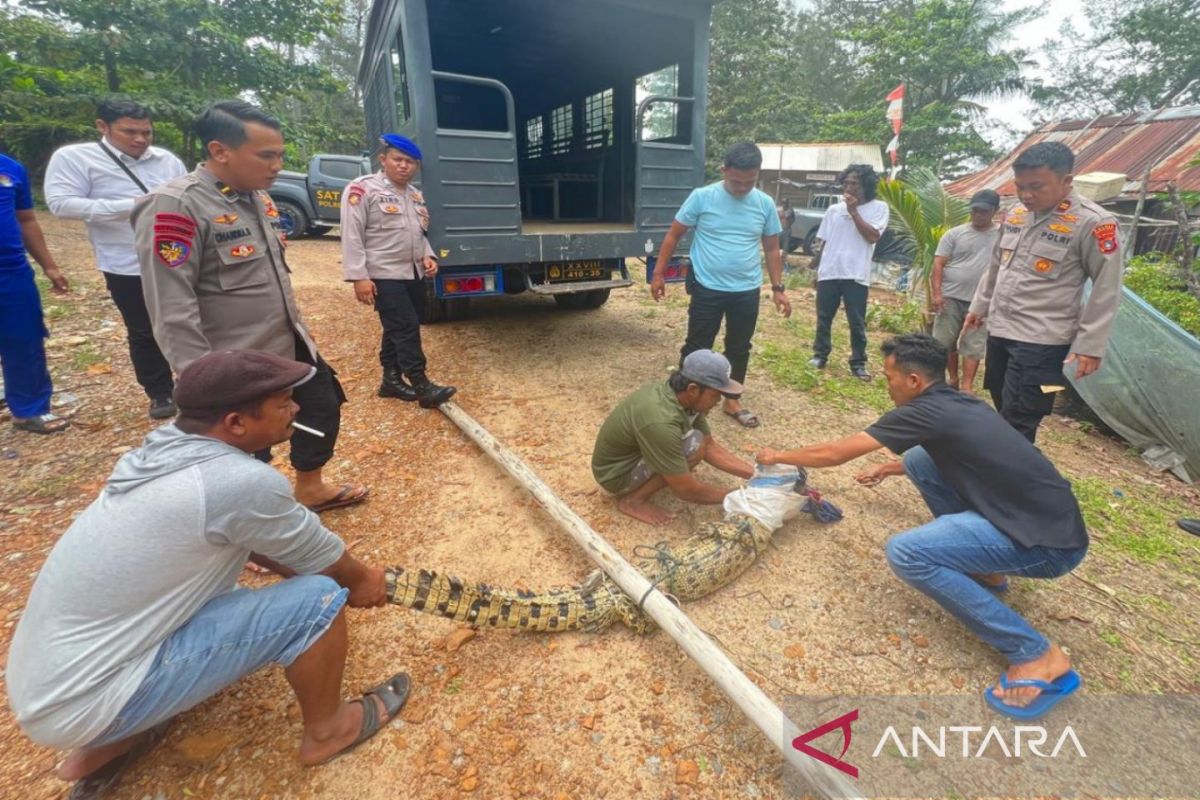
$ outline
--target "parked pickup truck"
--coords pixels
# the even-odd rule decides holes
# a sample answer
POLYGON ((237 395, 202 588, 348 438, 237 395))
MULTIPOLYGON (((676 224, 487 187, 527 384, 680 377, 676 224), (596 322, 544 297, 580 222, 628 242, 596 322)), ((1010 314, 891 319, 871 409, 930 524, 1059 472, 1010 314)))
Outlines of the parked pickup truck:
POLYGON ((804 254, 811 256, 815 254, 814 245, 817 231, 828 207, 841 200, 840 195, 830 194, 818 194, 813 196, 809 207, 793 208, 796 216, 791 228, 789 252, 793 252, 802 247, 804 254))
POLYGON ((297 238, 304 235, 320 236, 330 231, 332 227, 340 224, 340 203, 342 191, 351 180, 372 171, 369 159, 362 156, 319 154, 311 159, 307 174, 293 171, 280 171, 269 193, 280 213, 280 219, 289 238, 297 238))

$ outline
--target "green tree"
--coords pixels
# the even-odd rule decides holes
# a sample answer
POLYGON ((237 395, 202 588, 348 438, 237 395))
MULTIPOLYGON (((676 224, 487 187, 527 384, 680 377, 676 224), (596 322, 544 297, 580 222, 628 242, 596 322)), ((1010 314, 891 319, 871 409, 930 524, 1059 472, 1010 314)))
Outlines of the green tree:
POLYGON ((914 287, 918 282, 925 284, 926 308, 932 307, 930 276, 937 246, 943 235, 952 228, 965 223, 970 218, 966 201, 948 194, 936 173, 927 168, 917 167, 906 171, 903 180, 882 180, 877 189, 877 196, 888 204, 890 211, 890 226, 900 240, 909 245, 913 252, 912 274, 914 287))
POLYGON ((1067 22, 1062 26, 1058 40, 1075 46, 1056 47, 1046 53, 1053 74, 1061 77, 1055 84, 1034 95, 1043 103, 1054 108, 1060 118, 1065 108, 1074 116, 1089 117, 1101 113, 1123 113, 1156 109, 1166 104, 1200 103, 1200 6, 1193 0, 1095 0, 1088 15, 1095 29, 1091 35, 1082 35, 1067 22))
POLYGON ((710 52, 707 157, 714 169, 730 145, 739 140, 772 141, 810 141, 817 133, 810 100, 809 81, 801 71, 805 61, 798 32, 796 14, 780 0, 719 0, 713 10, 710 52))
POLYGON ((809 15, 836 33, 842 59, 849 66, 822 120, 821 133, 824 138, 855 138, 883 143, 891 138, 890 126, 883 118, 884 98, 898 83, 906 86, 904 130, 901 135, 901 157, 905 164, 929 167, 944 176, 961 173, 974 164, 989 160, 996 154, 975 126, 985 113, 978 100, 1024 92, 1030 87, 1022 72, 1030 65, 1027 50, 1009 45, 1010 31, 1041 13, 1034 8, 1003 12, 984 0, 882 0, 876 3, 845 3, 838 0, 818 0, 809 15))
POLYGON ((153 110, 159 141, 190 161, 200 156, 190 125, 200 109, 214 100, 244 97, 253 99, 285 121, 290 166, 301 166, 309 154, 325 148, 356 152, 362 140, 361 110, 352 90, 353 75, 346 59, 357 60, 360 39, 347 41, 356 31, 344 28, 344 9, 356 10, 360 24, 369 3, 365 0, 181 0, 26 0, 20 10, 0 9, 0 112, 0 145, 15 152, 37 173, 56 145, 89 136, 96 102, 105 95, 122 94, 136 99, 153 110))

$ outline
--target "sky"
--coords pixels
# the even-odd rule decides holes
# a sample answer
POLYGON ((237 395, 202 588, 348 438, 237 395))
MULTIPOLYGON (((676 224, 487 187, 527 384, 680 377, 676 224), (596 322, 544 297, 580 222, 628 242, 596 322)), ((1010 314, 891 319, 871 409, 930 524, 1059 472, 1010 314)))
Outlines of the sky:
MULTIPOLYGON (((1092 33, 1092 26, 1083 10, 1084 4, 1076 0, 1045 0, 1038 4, 1046 10, 1042 16, 1016 29, 1011 43, 1020 45, 1034 51, 1033 60, 1041 61, 1041 52, 1048 42, 1052 44, 1058 40, 1058 30, 1062 21, 1070 20, 1075 29, 1084 34, 1092 33)), ((1035 107, 1025 96, 1001 99, 980 101, 989 109, 989 116, 1013 128, 1017 134, 1018 141, 1035 127, 1028 117, 1035 107)), ((1009 0, 1001 0, 999 8, 1006 11, 1027 8, 1034 4, 1009 0)), ((1032 70, 1027 77, 1039 77, 1052 83, 1052 76, 1043 68, 1032 70)), ((993 142, 999 144, 1015 145, 1017 142, 993 142)))

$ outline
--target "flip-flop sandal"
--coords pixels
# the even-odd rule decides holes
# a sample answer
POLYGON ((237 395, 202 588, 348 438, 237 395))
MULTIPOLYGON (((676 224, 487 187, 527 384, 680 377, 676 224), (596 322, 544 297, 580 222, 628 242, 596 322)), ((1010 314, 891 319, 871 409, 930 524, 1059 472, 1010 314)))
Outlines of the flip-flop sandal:
POLYGON ((1191 534, 1200 536, 1200 519, 1183 518, 1176 521, 1179 528, 1191 534))
POLYGON ((90 800, 103 797, 117 785, 129 767, 156 746, 164 737, 174 719, 168 719, 138 735, 138 741, 125 753, 111 760, 87 776, 75 782, 67 796, 67 800, 90 800))
POLYGON ((992 708, 1000 713, 1013 718, 1024 720, 1036 719, 1044 715, 1067 697, 1077 691, 1082 684, 1081 678, 1075 670, 1069 670, 1051 682, 1035 679, 1020 679, 1009 681, 1003 672, 999 679, 999 686, 1004 689, 1026 687, 1037 688, 1042 691, 1026 706, 1017 706, 1006 703, 1003 699, 995 696, 991 686, 984 691, 985 700, 992 708))
POLYGON ((747 409, 742 409, 733 413, 723 411, 725 415, 730 417, 743 427, 748 428, 755 428, 759 426, 760 421, 757 415, 747 409))
POLYGON ((384 683, 370 689, 363 693, 362 697, 351 701, 362 704, 363 714, 359 734, 354 741, 319 764, 326 764, 349 753, 364 742, 371 738, 390 723, 404 706, 411 687, 410 679, 407 673, 400 672, 384 683), (386 716, 381 718, 372 697, 378 697, 385 707, 386 716))
POLYGON ((32 417, 21 419, 14 418, 12 424, 15 429, 45 435, 57 433, 66 430, 70 425, 70 421, 51 413, 46 413, 32 417))
POLYGON ((359 503, 365 500, 369 494, 369 488, 347 484, 341 486, 338 494, 331 499, 322 503, 308 506, 310 510, 318 513, 359 503))

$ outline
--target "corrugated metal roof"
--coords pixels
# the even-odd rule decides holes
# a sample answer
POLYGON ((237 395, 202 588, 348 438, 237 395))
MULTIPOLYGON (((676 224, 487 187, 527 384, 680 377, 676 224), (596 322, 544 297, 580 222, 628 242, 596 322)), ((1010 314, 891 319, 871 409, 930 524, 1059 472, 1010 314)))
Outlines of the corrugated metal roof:
POLYGON ((1032 133, 1013 151, 983 170, 954 182, 946 188, 955 195, 968 196, 981 189, 990 188, 1008 197, 1015 194, 1011 165, 1018 155, 1030 146, 1041 141, 1060 141, 1070 146, 1076 155, 1075 173, 1108 172, 1124 174, 1127 179, 1123 192, 1123 196, 1134 197, 1141 191, 1140 181, 1147 164, 1153 164, 1148 188, 1151 193, 1165 191, 1167 183, 1173 181, 1181 190, 1200 191, 1200 167, 1188 167, 1187 163, 1200 154, 1200 104, 1150 112, 1107 116, 1092 120, 1071 120, 1047 123, 1032 133))
POLYGON ((839 172, 851 164, 869 164, 879 171, 883 167, 879 145, 859 142, 842 143, 760 143, 759 147, 763 154, 763 170, 799 171, 806 172, 839 172))

